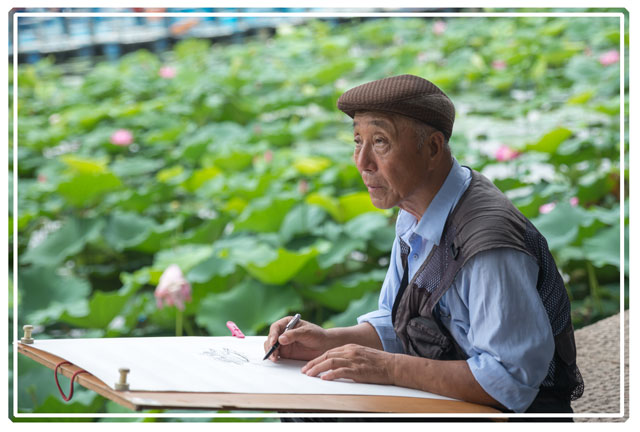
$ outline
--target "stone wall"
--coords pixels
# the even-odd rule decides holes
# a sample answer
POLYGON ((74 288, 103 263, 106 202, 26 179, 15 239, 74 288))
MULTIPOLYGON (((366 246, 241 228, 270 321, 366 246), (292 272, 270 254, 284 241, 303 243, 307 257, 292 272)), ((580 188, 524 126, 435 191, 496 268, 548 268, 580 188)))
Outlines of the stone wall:
MULTIPOLYGON (((575 331, 577 350, 577 363, 582 375, 585 385, 583 397, 571 403, 575 413, 610 414, 620 413, 621 392, 620 388, 620 332, 621 316, 617 314, 575 331)), ((625 422, 629 415, 629 357, 628 353, 629 315, 625 310, 624 317, 625 358, 624 363, 624 399, 625 417, 615 417, 576 418, 575 422, 625 422)))

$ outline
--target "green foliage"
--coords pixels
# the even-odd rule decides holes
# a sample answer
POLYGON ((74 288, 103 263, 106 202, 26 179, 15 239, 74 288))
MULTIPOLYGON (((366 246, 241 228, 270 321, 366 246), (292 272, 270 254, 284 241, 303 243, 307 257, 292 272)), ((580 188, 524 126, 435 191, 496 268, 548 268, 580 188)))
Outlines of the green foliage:
POLYGON ((19 311, 18 317, 22 324, 34 322, 41 324, 53 323, 69 309, 76 313, 86 312, 88 307, 87 298, 91 292, 91 288, 87 280, 71 275, 63 276, 59 274, 52 268, 43 266, 34 266, 21 269, 18 276, 20 290, 19 311))
MULTIPOLYGON (((191 335, 227 335, 226 320, 234 320, 246 334, 265 334, 271 321, 293 312, 328 326, 355 324, 355 317, 375 309, 394 234, 395 213, 374 208, 351 159, 351 120, 334 108, 337 97, 348 88, 383 76, 411 73, 429 78, 449 93, 458 110, 451 146, 459 161, 488 175, 545 234, 571 295, 576 327, 616 312, 620 296, 620 210, 627 197, 618 195, 629 170, 620 164, 620 63, 602 64, 598 56, 619 48, 618 18, 481 18, 447 18, 444 33, 433 32, 434 18, 393 18, 358 20, 337 25, 321 21, 279 28, 274 38, 229 45, 195 40, 181 42, 162 56, 139 50, 115 62, 101 62, 82 74, 71 76, 48 58, 34 65, 21 65, 18 74, 18 215, 9 208, 10 222, 17 218, 18 276, 20 322, 42 326, 41 335, 68 336, 73 329, 99 336, 175 335, 175 309, 158 309, 152 294, 164 269, 178 263, 194 290, 184 312, 184 329, 191 335), (500 146, 508 146, 519 154, 502 162, 494 155, 500 146), (131 142, 112 144, 112 135, 122 128, 131 132, 131 142), (157 73, 162 65, 175 67, 176 77, 166 80, 157 73), (553 211, 540 212, 541 205, 554 203, 553 211)), ((51 374, 20 364, 20 403, 23 410, 78 412, 94 408, 94 400, 83 401, 84 407, 49 399, 51 374)))
POLYGON ((299 310, 303 306, 300 296, 290 287, 264 285, 254 281, 248 280, 235 286, 232 290, 222 293, 208 296, 201 302, 196 320, 198 324, 206 328, 210 334, 219 336, 228 334, 225 320, 220 318, 233 311, 234 321, 246 334, 255 334, 265 326, 286 315, 288 310, 299 310))

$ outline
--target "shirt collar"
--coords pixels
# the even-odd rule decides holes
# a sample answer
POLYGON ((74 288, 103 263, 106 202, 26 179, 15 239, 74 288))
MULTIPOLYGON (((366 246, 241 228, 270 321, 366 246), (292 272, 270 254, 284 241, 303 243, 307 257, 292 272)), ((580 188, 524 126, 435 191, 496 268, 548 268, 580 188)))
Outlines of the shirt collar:
POLYGON ((405 235, 409 229, 424 239, 432 242, 438 246, 447 217, 455 206, 464 189, 466 177, 465 168, 461 167, 454 157, 452 167, 443 184, 416 225, 416 218, 409 213, 401 209, 399 212, 396 224, 396 234, 401 237, 405 235))

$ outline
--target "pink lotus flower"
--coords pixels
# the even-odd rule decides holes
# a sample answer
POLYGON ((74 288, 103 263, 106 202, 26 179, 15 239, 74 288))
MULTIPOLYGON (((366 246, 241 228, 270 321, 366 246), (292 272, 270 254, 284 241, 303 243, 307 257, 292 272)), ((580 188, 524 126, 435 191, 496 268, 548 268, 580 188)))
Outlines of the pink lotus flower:
POLYGON ((175 77, 176 75, 176 70, 174 67, 170 66, 164 66, 159 69, 159 76, 165 79, 171 79, 175 77))
POLYGON ((171 264, 163 273, 160 278, 154 293, 158 308, 162 308, 164 305, 171 306, 176 306, 179 310, 183 310, 186 302, 191 301, 191 287, 189 283, 185 278, 179 266, 175 264, 171 264))
POLYGON ((604 66, 608 66, 616 63, 619 62, 620 56, 618 51, 616 50, 611 50, 606 52, 599 56, 599 62, 604 66))
POLYGON ((443 34, 447 27, 447 23, 441 20, 437 20, 439 21, 434 22, 432 29, 433 33, 437 35, 443 34))
POLYGON ((495 70, 503 70, 505 69, 507 65, 505 61, 503 60, 494 60, 492 63, 492 68, 495 70))
POLYGON ((571 197, 569 201, 571 206, 576 207, 578 205, 579 201, 580 200, 576 197, 571 197))
POLYGON ((264 155, 264 158, 265 162, 270 163, 273 159, 273 152, 269 150, 267 150, 264 155))
POLYGON ((299 181, 298 185, 298 189, 299 193, 303 195, 307 193, 309 189, 309 183, 305 180, 303 179, 299 181))
POLYGON ((125 147, 130 145, 133 141, 133 136, 132 132, 126 129, 119 129, 111 135, 110 139, 112 144, 125 147))
POLYGON ((42 183, 46 183, 47 181, 47 177, 43 174, 38 174, 37 179, 38 182, 42 183))
POLYGON ((516 158, 520 155, 520 152, 516 151, 505 145, 501 145, 497 150, 494 155, 496 160, 501 161, 507 161, 512 160, 516 158))
POLYGON ((551 203, 544 204, 539 207, 539 212, 542 214, 547 214, 549 213, 555 208, 556 204, 555 202, 551 202, 551 203))

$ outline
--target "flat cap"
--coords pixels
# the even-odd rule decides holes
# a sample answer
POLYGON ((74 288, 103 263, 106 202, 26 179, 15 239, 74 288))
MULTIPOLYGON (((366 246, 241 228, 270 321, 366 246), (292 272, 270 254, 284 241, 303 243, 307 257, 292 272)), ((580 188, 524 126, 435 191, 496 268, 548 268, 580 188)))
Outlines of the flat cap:
POLYGON ((448 141, 451 135, 455 116, 454 105, 446 94, 430 81, 414 75, 399 75, 378 80, 363 84, 347 91, 341 95, 337 102, 338 108, 353 118, 357 111, 380 111, 400 114, 423 122, 442 132, 448 141))

